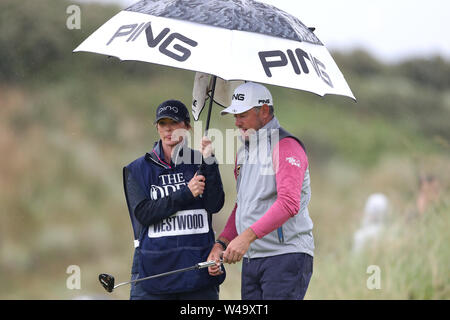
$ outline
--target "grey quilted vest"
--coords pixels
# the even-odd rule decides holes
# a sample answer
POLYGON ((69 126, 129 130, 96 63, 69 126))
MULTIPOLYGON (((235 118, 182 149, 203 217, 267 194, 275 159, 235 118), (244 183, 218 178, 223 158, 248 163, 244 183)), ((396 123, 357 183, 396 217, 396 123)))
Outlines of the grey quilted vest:
MULTIPOLYGON (((249 141, 245 143, 238 149, 236 162, 237 178, 237 197, 236 228, 239 235, 263 216, 277 199, 277 192, 276 177, 273 168, 272 154, 277 142, 286 137, 291 137, 297 140, 304 149, 302 142, 280 127, 278 120, 274 116, 272 120, 250 137, 249 141)), ((273 256, 282 254, 303 252, 313 256, 314 246, 314 241, 312 232, 313 224, 309 216, 308 205, 311 195, 309 168, 308 166, 302 183, 297 186, 301 189, 301 202, 298 214, 291 218, 278 229, 255 241, 251 245, 245 256, 249 258, 255 258, 273 256)))

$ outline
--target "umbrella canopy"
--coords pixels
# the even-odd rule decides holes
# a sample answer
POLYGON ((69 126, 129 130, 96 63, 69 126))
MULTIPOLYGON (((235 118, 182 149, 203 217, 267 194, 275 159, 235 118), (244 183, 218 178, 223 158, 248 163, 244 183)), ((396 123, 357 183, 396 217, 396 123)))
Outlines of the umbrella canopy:
POLYGON ((143 0, 120 12, 103 25, 83 42, 74 52, 82 51, 114 56, 122 60, 131 60, 142 61, 211 74, 226 80, 246 80, 313 92, 319 95, 334 94, 346 96, 355 99, 341 72, 326 48, 313 32, 295 17, 272 6, 251 0, 143 0))

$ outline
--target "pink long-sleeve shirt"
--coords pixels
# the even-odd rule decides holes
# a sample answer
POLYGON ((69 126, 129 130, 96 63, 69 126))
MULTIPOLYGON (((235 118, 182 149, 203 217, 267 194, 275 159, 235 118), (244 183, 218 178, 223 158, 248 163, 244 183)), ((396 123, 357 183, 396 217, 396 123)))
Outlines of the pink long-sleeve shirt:
MULTIPOLYGON (((254 231, 258 238, 261 238, 280 227, 290 218, 294 216, 298 213, 300 207, 301 191, 301 187, 308 164, 308 160, 306 154, 303 149, 295 139, 288 137, 280 141, 275 147, 272 155, 274 170, 276 175, 277 195, 277 199, 263 216, 250 227, 254 231)), ((219 236, 231 241, 238 235, 235 224, 235 218, 237 203, 235 206, 229 218, 223 231, 219 236)), ((235 179, 237 177, 235 168, 235 179)))

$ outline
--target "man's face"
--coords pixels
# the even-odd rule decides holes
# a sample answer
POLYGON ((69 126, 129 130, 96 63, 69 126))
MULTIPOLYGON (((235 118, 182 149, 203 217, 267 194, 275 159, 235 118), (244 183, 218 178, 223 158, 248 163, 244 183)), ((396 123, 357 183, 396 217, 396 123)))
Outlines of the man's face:
POLYGON ((264 126, 263 119, 258 108, 253 108, 243 113, 234 115, 235 119, 235 126, 240 129, 241 134, 244 139, 248 140, 250 135, 264 126))

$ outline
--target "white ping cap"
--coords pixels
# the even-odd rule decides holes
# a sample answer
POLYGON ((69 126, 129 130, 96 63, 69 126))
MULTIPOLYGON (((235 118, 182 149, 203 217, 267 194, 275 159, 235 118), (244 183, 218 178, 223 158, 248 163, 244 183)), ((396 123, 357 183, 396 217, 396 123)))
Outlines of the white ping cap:
POLYGON ((262 85, 252 82, 248 82, 243 84, 236 88, 232 96, 232 102, 230 106, 222 111, 221 110, 221 115, 227 114, 229 113, 234 114, 238 114, 243 113, 249 110, 254 107, 258 107, 266 104, 273 107, 273 100, 271 95, 268 89, 262 85))

